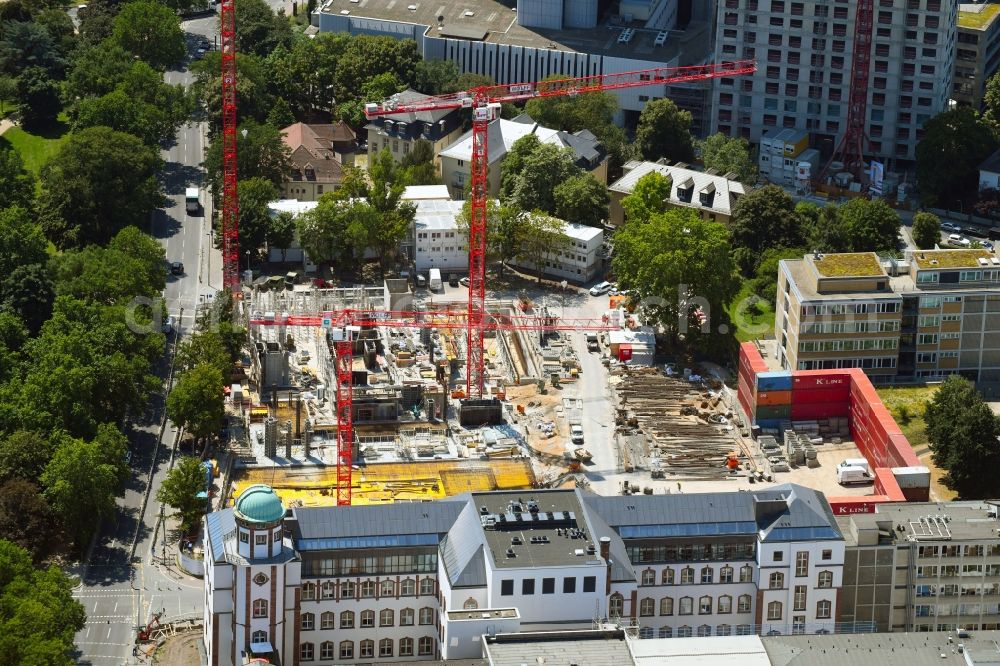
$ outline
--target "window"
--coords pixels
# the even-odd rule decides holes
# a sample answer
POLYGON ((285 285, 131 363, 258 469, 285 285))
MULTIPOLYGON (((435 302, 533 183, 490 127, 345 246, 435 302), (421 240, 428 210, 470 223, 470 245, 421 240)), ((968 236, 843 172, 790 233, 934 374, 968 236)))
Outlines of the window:
POLYGON ((784 588, 784 574, 780 572, 775 572, 770 574, 769 581, 769 589, 780 589, 784 588))
POLYGON ((355 625, 355 616, 354 612, 350 611, 343 611, 340 615, 340 629, 353 628, 355 625))
POLYGON ((242 543, 249 543, 249 533, 241 530, 239 533, 239 541, 242 543))
POLYGON ((363 628, 369 628, 375 626, 375 612, 372 610, 365 610, 360 613, 360 626, 363 628))
POLYGON ((663 570, 661 574, 661 585, 672 585, 674 582, 674 573, 673 569, 668 567, 663 570))
POLYGON ((820 571, 818 577, 818 588, 832 588, 833 573, 830 571, 820 571))
POLYGON ((374 641, 369 639, 360 641, 359 657, 364 658, 370 658, 374 657, 374 641))
POLYGON ((312 583, 308 583, 302 586, 302 601, 315 600, 316 594, 316 585, 312 583))
POLYGON ((660 616, 669 616, 673 615, 673 597, 663 597, 660 601, 660 616))
POLYGON ((720 614, 728 614, 732 612, 732 597, 729 595, 723 595, 719 597, 717 607, 717 612, 720 614))
POLYGON ((641 580, 640 584, 644 586, 648 586, 655 585, 655 572, 651 569, 647 569, 642 572, 641 576, 641 580))
POLYGON ((564 577, 563 582, 563 594, 571 594, 575 593, 576 587, 576 577, 564 577))
POLYGON ((414 580, 410 578, 406 578, 400 582, 400 596, 414 596, 416 589, 416 585, 414 580))
POLYGON ((255 534, 255 545, 267 545, 267 539, 268 535, 266 534, 255 534))
POLYGON ((717 627, 716 631, 716 635, 721 636, 730 636, 732 633, 732 629, 731 625, 726 624, 722 624, 717 627))
POLYGON ((767 619, 771 621, 782 620, 782 603, 778 601, 773 601, 767 604, 767 619))
POLYGON ((251 640, 252 643, 256 643, 267 642, 268 638, 268 632, 261 630, 257 630, 252 633, 251 640))
POLYGON ((535 590, 535 579, 522 579, 522 595, 533 595, 535 590))
POLYGON ((692 627, 685 625, 678 628, 677 633, 677 637, 692 637, 692 627))
POLYGON ((753 568, 749 565, 743 565, 740 570, 740 575, 739 582, 743 583, 747 583, 752 582, 753 578, 753 568))
POLYGON ((253 601, 252 606, 252 618, 266 618, 268 615, 268 601, 263 599, 258 599, 253 601))
POLYGON ((694 569, 691 567, 686 567, 681 570, 680 582, 683 586, 683 584, 694 584, 694 569))
POLYGON ((379 626, 385 627, 394 625, 394 611, 391 609, 384 609, 380 611, 379 626))
POLYGON ((436 595, 436 586, 435 579, 428 577, 420 579, 420 584, 419 586, 421 595, 436 595))
POLYGON ((307 642, 300 644, 300 660, 305 661, 312 661, 314 658, 314 644, 307 642))
POLYGON ((394 641, 390 638, 384 638, 379 641, 379 657, 389 657, 393 656, 394 650, 394 641))
POLYGON ((792 621, 792 633, 793 635, 805 633, 805 616, 793 616, 792 621))
POLYGON ((596 589, 596 576, 585 576, 583 579, 583 593, 593 593, 596 589))
POLYGON ((706 566, 701 569, 701 584, 711 584, 713 581, 714 574, 713 570, 710 566, 706 566))
POLYGON ((738 599, 738 603, 737 610, 738 613, 747 613, 751 612, 751 595, 740 595, 738 599))
POLYGON ((419 612, 419 625, 434 625, 434 609, 430 607, 422 607, 419 612))
POLYGON ((711 596, 706 595, 699 598, 699 614, 711 614, 713 605, 711 596))
POLYGON ((371 580, 366 580, 361 583, 360 588, 360 594, 361 598, 371 598, 375 597, 376 587, 376 583, 371 580))
POLYGON ((797 585, 794 587, 793 602, 793 611, 804 611, 806 608, 806 602, 807 586, 803 585, 797 585))
POLYGON ((434 648, 434 641, 433 637, 420 637, 418 645, 418 654, 423 656, 433 654, 434 648))
POLYGON ((383 580, 380 584, 380 597, 388 597, 395 596, 395 581, 391 580, 383 580))
POLYGON ((505 579, 501 581, 501 596, 512 596, 514 593, 514 583, 513 579, 505 579))
POLYGON ((321 643, 320 650, 320 659, 325 660, 333 660, 335 657, 335 644, 331 641, 326 641, 321 643))
POLYGON ((658 638, 671 638, 673 634, 672 627, 664 626, 659 629, 658 634, 658 638))
POLYGON ((414 609, 410 608, 405 608, 400 610, 399 621, 400 626, 412 626, 414 623, 414 609))
POLYGON ((733 567, 727 565, 720 569, 720 583, 733 583, 733 574, 734 572, 733 567))
POLYGON ((413 656, 413 639, 406 637, 400 639, 399 648, 399 656, 403 657, 406 656, 413 656))
MULTIPOLYGON (((354 598, 356 587, 354 581, 345 581, 341 583, 340 598, 354 598)), ((323 599, 333 598, 334 594, 334 584, 329 582, 323 584, 323 599), (328 592, 328 585, 329 587, 329 595, 328 592)))
POLYGON ((693 612, 693 597, 683 597, 679 601, 678 615, 691 615, 693 612))
POLYGON ((619 617, 623 614, 624 600, 622 594, 615 592, 617 593, 612 594, 609 600, 609 615, 619 617))
POLYGON ((352 659, 354 656, 354 645, 352 641, 345 640, 340 643, 340 659, 352 659))
POLYGON ((808 575, 809 557, 808 551, 800 551, 796 553, 796 566, 795 573, 796 577, 803 577, 808 575))
POLYGON ((302 630, 305 631, 313 630, 315 623, 315 615, 312 613, 302 613, 300 620, 300 625, 302 630))
POLYGON ((817 608, 816 617, 819 619, 827 619, 831 618, 831 611, 832 605, 830 601, 826 600, 822 600, 817 603, 817 608))
POLYGON ((555 590, 555 578, 542 578, 542 594, 554 594, 555 590))
POLYGON ((773 561, 776 562, 782 562, 783 560, 783 552, 781 551, 776 551, 773 555, 773 561))
POLYGON ((640 600, 639 609, 639 615, 645 617, 649 617, 654 615, 655 607, 655 601, 651 598, 647 597, 640 600))
MULTIPOLYGON (((320 629, 333 629, 335 622, 334 623, 335 614, 331 612, 325 612, 321 614, 320 629)), ((303 614, 303 621, 305 617, 303 614)))

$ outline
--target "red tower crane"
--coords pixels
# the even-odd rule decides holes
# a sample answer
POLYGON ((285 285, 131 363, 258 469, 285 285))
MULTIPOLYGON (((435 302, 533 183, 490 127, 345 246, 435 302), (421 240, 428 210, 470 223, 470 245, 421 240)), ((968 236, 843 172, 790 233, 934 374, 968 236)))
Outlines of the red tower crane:
POLYGON ((237 110, 236 87, 237 70, 236 57, 235 12, 234 0, 222 0, 220 12, 220 41, 222 89, 222 159, 223 173, 222 196, 222 226, 223 287, 229 289, 236 298, 239 284, 239 250, 238 227, 239 211, 237 185, 237 110))
POLYGON ((467 395, 471 398, 482 398, 484 383, 484 361, 486 224, 488 192, 488 125, 498 117, 501 104, 507 102, 519 102, 534 98, 563 96, 644 86, 674 84, 749 74, 756 72, 755 61, 735 61, 715 64, 650 69, 537 82, 484 86, 457 93, 433 97, 414 103, 399 103, 391 99, 380 104, 365 104, 365 115, 370 118, 420 111, 471 108, 473 115, 469 241, 469 274, 467 324, 467 395))

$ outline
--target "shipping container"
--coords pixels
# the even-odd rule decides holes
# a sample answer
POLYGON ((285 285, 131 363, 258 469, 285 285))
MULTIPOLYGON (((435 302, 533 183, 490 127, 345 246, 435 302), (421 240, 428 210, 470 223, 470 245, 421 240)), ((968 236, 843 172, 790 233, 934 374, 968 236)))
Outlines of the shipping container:
POLYGON ((924 466, 898 467, 891 468, 898 484, 904 491, 909 488, 925 487, 929 487, 930 483, 930 472, 928 468, 924 466))
POLYGON ((846 403, 801 403, 793 402, 791 409, 791 415, 793 420, 816 420, 847 415, 847 408, 846 403))
POLYGON ((792 374, 793 390, 842 387, 849 392, 852 384, 850 375, 844 371, 840 371, 818 370, 820 371, 794 371, 792 374))
POLYGON ((758 392, 775 391, 792 391, 792 380, 790 372, 787 371, 771 372, 762 372, 757 374, 756 379, 756 388, 758 392))
POLYGON ((792 404, 792 391, 757 391, 755 399, 755 403, 757 407, 764 406, 779 406, 792 404))
POLYGON ((844 407, 845 415, 850 405, 850 391, 848 386, 843 387, 804 389, 793 389, 792 393, 792 404, 831 403, 835 403, 844 407))
POLYGON ((915 487, 913 488, 902 488, 901 491, 904 497, 907 502, 929 502, 929 487, 915 487))
POLYGON ((778 405, 776 406, 757 406, 755 410, 755 421, 776 419, 781 420, 787 420, 791 418, 791 405, 778 405))
POLYGON ((891 500, 898 501, 903 501, 905 498, 895 479, 890 468, 886 467, 879 467, 874 470, 875 474, 875 492, 888 496, 891 500))
POLYGON ((780 429, 782 425, 782 419, 759 419, 755 420, 755 424, 763 429, 780 429))
POLYGON ((888 446, 890 450, 888 454, 889 460, 893 465, 898 467, 915 468, 923 467, 923 463, 919 459, 908 440, 903 434, 893 434, 889 436, 889 442, 888 446))
POLYGON ((877 505, 888 500, 888 498, 883 496, 867 496, 863 497, 851 496, 846 496, 842 497, 829 497, 828 500, 834 515, 849 515, 858 514, 875 513, 877 505))
POLYGON ((785 138, 784 153, 784 157, 796 157, 803 153, 808 148, 809 138, 809 134, 805 132, 793 131, 792 135, 785 138))

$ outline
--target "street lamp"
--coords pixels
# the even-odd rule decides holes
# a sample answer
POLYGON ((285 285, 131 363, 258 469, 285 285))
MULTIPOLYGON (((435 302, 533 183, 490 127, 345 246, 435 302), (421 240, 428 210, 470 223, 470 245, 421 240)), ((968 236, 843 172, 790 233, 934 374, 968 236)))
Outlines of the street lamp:
POLYGON ((247 250, 245 254, 246 254, 247 260, 247 270, 250 271, 251 269, 250 261, 251 255, 251 251, 247 250))

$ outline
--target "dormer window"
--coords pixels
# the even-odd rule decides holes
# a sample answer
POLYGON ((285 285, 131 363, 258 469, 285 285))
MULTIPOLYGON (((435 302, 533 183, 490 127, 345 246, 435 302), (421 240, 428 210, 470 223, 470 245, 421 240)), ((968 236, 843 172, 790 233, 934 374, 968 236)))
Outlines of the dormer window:
POLYGON ((712 207, 714 201, 715 191, 715 185, 710 183, 704 187, 699 192, 699 200, 701 205, 705 207, 712 207))
POLYGON ((680 201, 690 203, 692 199, 694 183, 692 178, 688 177, 686 180, 678 184, 677 189, 677 196, 680 201))

